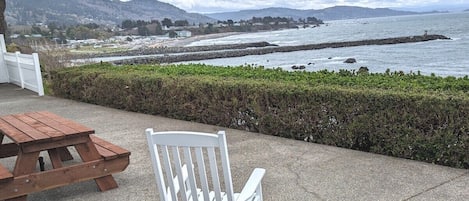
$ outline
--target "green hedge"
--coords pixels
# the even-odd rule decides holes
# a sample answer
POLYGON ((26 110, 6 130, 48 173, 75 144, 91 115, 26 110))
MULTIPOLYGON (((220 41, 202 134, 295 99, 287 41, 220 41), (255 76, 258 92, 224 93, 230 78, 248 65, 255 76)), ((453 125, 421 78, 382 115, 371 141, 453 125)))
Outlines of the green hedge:
POLYGON ((210 124, 342 147, 462 168, 469 168, 469 78, 464 78, 424 76, 416 74, 404 75, 400 73, 369 74, 346 71, 335 72, 291 72, 249 67, 236 67, 226 68, 201 65, 157 66, 126 66, 120 67, 103 64, 61 70, 53 73, 51 87, 56 96, 127 110, 210 124))

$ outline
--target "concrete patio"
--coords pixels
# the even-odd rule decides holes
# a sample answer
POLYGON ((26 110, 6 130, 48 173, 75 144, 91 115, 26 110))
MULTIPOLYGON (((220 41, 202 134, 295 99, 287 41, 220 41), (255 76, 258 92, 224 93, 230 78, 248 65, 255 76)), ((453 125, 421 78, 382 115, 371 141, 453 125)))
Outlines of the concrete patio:
MULTIPOLYGON (((159 200, 144 133, 145 129, 151 127, 158 131, 173 130, 185 130, 211 132, 215 133, 218 130, 226 130, 235 191, 239 192, 255 166, 265 168, 267 172, 262 183, 265 201, 286 201, 297 200, 301 201, 326 200, 426 200, 469 200, 469 169, 458 169, 426 163, 345 149, 293 140, 261 134, 184 121, 108 108, 49 96, 40 97, 34 93, 9 84, 0 84, 0 115, 46 110, 76 121, 96 130, 96 135, 131 151, 130 164, 125 171, 113 176, 119 184, 119 188, 104 192, 98 192, 94 181, 84 182, 29 195, 27 200, 85 200, 90 201, 113 200, 159 200)), ((12 171, 14 158, 0 159, 1 163, 12 171)))

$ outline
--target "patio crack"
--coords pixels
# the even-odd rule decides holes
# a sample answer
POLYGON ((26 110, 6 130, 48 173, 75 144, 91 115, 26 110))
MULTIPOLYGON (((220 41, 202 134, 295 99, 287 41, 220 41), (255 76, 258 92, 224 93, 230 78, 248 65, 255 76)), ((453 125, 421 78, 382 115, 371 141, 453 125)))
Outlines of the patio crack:
POLYGON ((468 171, 464 173, 448 180, 440 183, 440 184, 434 186, 424 190, 424 191, 421 192, 411 196, 411 197, 404 199, 403 200, 403 201, 407 201, 411 199, 415 198, 425 193, 435 189, 446 184, 458 179, 465 176, 469 175, 469 171, 468 171))
MULTIPOLYGON (((310 194, 312 195, 317 199, 322 201, 324 200, 320 195, 313 191, 308 190, 305 186, 301 184, 300 180, 301 176, 299 172, 294 170, 293 169, 293 165, 289 166, 287 166, 287 169, 291 172, 295 174, 296 178, 295 180, 297 185, 305 192, 310 194)), ((295 162, 293 163, 297 163, 303 155, 304 156, 307 152, 308 154, 308 151, 304 151, 304 152, 300 154, 300 155, 295 158, 295 162)))

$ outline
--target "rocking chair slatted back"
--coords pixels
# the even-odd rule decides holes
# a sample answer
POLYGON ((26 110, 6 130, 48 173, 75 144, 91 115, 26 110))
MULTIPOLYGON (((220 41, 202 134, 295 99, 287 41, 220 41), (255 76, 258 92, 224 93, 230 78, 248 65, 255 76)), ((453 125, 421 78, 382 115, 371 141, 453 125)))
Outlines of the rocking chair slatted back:
POLYGON ((196 132, 185 132, 181 131, 163 132, 153 132, 153 129, 146 129, 148 143, 154 168, 154 171, 160 193, 161 200, 166 201, 176 200, 180 198, 185 201, 207 200, 213 196, 217 201, 221 201, 225 198, 229 201, 235 200, 233 190, 230 166, 228 155, 225 132, 221 131, 216 134, 211 134, 196 132), (222 192, 220 177, 223 176, 224 192, 222 192), (221 163, 221 172, 219 171, 217 158, 219 158, 221 163), (213 185, 210 191, 209 183, 213 185), (194 169, 197 169, 198 178, 194 169), (208 157, 208 162, 204 159, 208 157), (192 158, 195 154, 195 160, 192 158), (209 177, 207 172, 210 172, 209 177))

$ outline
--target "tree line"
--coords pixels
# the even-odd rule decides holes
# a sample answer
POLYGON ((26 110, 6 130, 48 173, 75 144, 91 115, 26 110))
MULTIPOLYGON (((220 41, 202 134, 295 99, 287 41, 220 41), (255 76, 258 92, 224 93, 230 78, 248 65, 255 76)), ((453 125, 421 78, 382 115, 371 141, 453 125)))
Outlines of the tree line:
POLYGON ((161 22, 157 20, 146 21, 142 20, 131 20, 129 19, 122 21, 121 26, 121 28, 126 29, 130 29, 148 25, 155 24, 161 26, 171 27, 172 26, 180 27, 189 26, 189 22, 186 20, 175 20, 174 23, 171 19, 167 18, 164 18, 161 22))
POLYGON ((192 35, 197 35, 227 32, 252 32, 270 30, 276 30, 280 29, 306 27, 305 24, 314 25, 324 24, 322 21, 314 17, 301 18, 296 20, 292 18, 282 17, 275 17, 268 16, 264 17, 253 17, 248 20, 241 20, 237 22, 233 20, 219 21, 215 23, 198 24, 198 26, 191 24, 186 20, 173 20, 166 18, 160 21, 156 20, 144 21, 146 20, 124 20, 117 27, 113 27, 92 23, 73 25, 59 25, 53 22, 46 25, 33 25, 30 31, 18 31, 12 34, 18 34, 23 36, 27 34, 40 34, 42 37, 51 39, 61 44, 65 44, 69 40, 96 39, 103 39, 118 35, 138 35, 142 36, 159 35, 163 35, 168 34, 169 37, 177 37, 175 30, 186 30, 191 31, 192 35))

